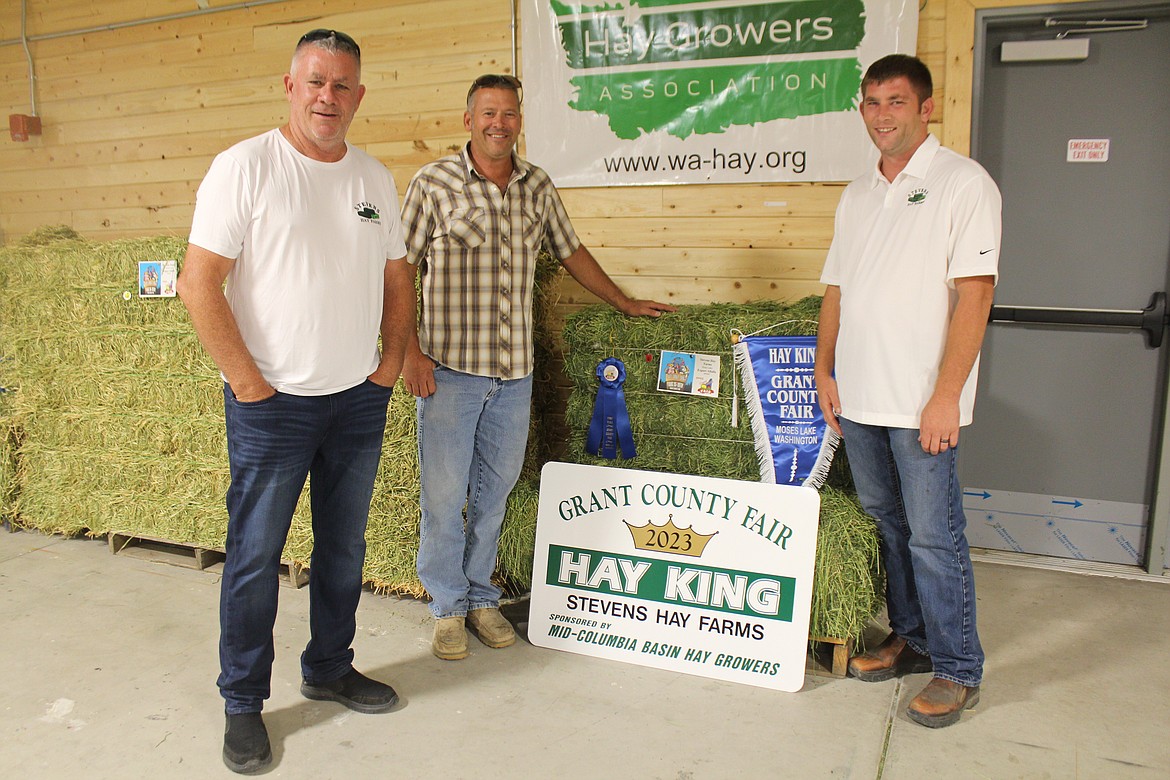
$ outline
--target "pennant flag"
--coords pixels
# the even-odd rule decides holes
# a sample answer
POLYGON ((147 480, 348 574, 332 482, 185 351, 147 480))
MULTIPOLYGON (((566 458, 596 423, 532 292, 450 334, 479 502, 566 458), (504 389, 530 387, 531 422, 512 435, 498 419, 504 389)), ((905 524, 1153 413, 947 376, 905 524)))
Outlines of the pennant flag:
POLYGON ((744 398, 751 424, 762 482, 821 487, 827 478, 832 459, 840 440, 840 436, 826 425, 818 403, 814 379, 816 336, 746 336, 734 344, 735 361, 744 387, 744 398))

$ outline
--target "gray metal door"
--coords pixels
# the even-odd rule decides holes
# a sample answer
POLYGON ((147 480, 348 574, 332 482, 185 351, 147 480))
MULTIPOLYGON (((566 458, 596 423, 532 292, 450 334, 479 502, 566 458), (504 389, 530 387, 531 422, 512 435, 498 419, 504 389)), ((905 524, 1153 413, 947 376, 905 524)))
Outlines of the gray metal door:
POLYGON ((1165 529, 1151 522, 1156 499, 1167 385, 1164 303, 1170 254, 1170 2, 1020 9, 981 15, 972 152, 998 182, 1004 201, 1004 233, 996 305, 984 347, 974 425, 962 435, 960 466, 971 546, 1145 567, 1160 573, 1165 563, 1165 529), (1019 47, 1013 43, 1054 40, 1062 30, 1101 26, 1102 21, 1146 22, 1139 30, 1067 34, 1068 44, 1019 47), (1087 37, 1089 52, 1086 59, 1057 61, 1027 59, 1068 53, 1087 37))

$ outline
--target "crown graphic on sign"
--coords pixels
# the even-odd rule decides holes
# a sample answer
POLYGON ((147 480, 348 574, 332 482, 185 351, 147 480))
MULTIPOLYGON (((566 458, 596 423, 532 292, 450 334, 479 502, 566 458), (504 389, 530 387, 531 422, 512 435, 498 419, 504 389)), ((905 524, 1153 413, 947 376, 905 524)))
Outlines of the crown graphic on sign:
POLYGON ((635 526, 627 521, 623 521, 629 530, 636 548, 645 551, 664 552, 693 557, 701 557, 707 544, 718 532, 711 534, 703 534, 690 527, 683 529, 674 524, 673 515, 669 515, 667 523, 657 527, 649 521, 644 526, 635 526))

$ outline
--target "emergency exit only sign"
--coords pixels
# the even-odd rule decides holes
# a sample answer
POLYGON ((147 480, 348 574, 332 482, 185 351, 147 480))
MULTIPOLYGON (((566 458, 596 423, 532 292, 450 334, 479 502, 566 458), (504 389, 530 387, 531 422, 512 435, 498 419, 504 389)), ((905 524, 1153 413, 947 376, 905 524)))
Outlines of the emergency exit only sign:
POLYGON ((1068 144, 1066 161, 1071 162, 1085 163, 1090 162, 1108 162, 1110 139, 1069 139, 1068 144))

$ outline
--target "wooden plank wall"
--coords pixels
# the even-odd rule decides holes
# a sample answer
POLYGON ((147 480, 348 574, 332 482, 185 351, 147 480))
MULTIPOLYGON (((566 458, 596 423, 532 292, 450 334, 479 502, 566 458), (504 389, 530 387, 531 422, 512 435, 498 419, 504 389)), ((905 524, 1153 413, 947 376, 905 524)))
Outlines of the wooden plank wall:
MULTIPOLYGON (((391 167, 401 191, 419 165, 456 149, 465 139, 460 108, 468 82, 481 73, 511 70, 510 0, 293 0, 124 27, 125 22, 237 5, 233 0, 27 0, 27 34, 35 66, 37 109, 45 127, 42 135, 22 144, 0 137, 0 241, 12 241, 44 224, 68 224, 90 239, 187 233, 196 189, 214 154, 232 143, 282 123, 288 114, 280 80, 299 34, 316 26, 351 32, 363 47, 363 80, 368 90, 349 137, 391 167), (40 37, 105 26, 114 28, 48 38, 40 37)), ((564 198, 581 237, 620 284, 634 295, 687 303, 797 297, 823 290, 817 280, 831 236, 832 216, 842 184, 708 185, 564 190, 564 198)), ((6 114, 30 112, 28 65, 21 44, 20 0, 6 0, 0 14, 0 105, 6 114)), ((918 51, 937 76, 938 133, 945 121, 945 74, 954 61, 970 61, 970 50, 947 52, 947 0, 923 0, 918 51)), ((571 281, 562 285, 562 307, 574 308, 590 298, 571 281)))

